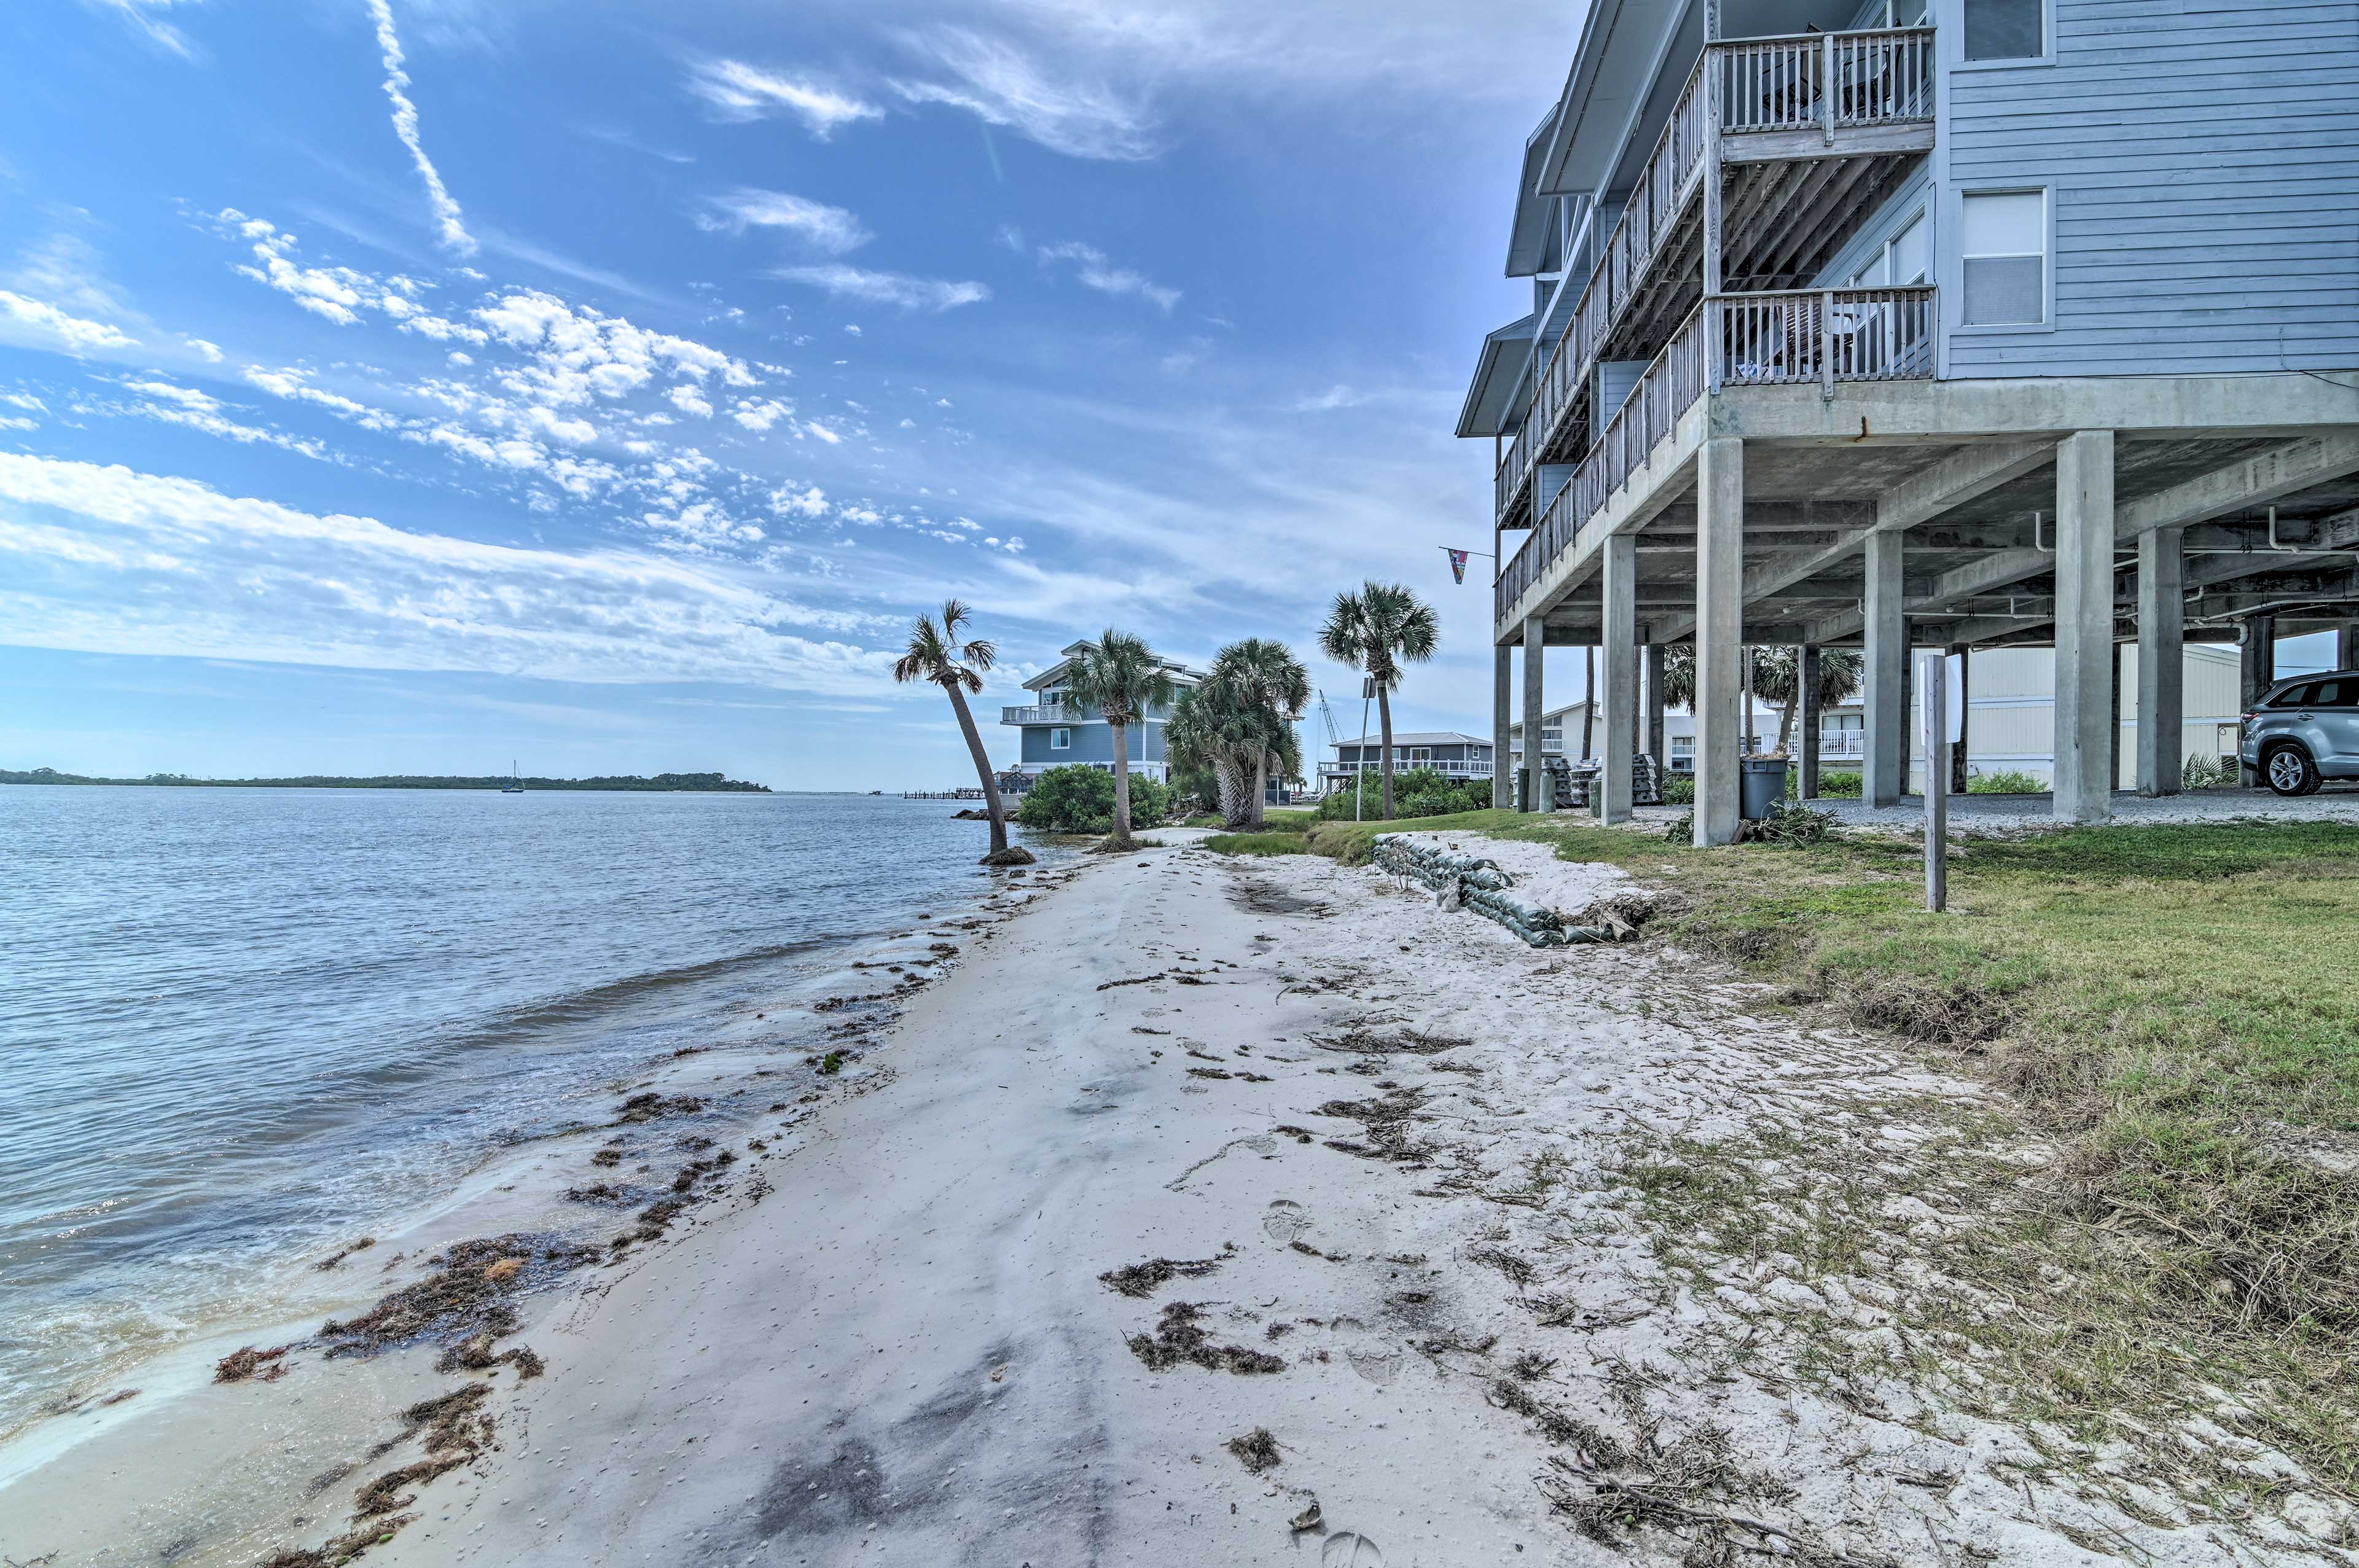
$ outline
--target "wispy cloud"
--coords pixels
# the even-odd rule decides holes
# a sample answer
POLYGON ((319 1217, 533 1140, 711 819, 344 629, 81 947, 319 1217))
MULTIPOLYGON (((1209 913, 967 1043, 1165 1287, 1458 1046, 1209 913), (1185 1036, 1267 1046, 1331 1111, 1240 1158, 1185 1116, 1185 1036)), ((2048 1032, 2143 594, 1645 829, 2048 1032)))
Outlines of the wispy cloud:
POLYGON ((782 112, 799 118, 815 139, 827 140, 840 125, 883 116, 883 111, 875 105, 804 79, 788 76, 735 59, 720 59, 697 65, 688 81, 689 90, 710 103, 724 120, 749 121, 782 112))
POLYGON ((813 285, 834 296, 915 309, 940 312, 991 298, 989 287, 980 282, 926 279, 897 273, 861 269, 840 263, 777 268, 769 275, 782 280, 813 285))
POLYGON ((890 84, 897 95, 912 103, 937 103, 965 109, 989 124, 1007 128, 1044 146, 1073 157, 1132 162, 1152 157, 1161 149, 1156 115, 1144 102, 1127 96, 1106 81, 1054 78, 1017 46, 960 27, 945 27, 903 36, 905 43, 944 77, 896 79, 890 84))
POLYGON ((868 243, 875 236, 847 210, 787 193, 754 188, 743 188, 712 199, 697 220, 704 228, 742 233, 749 228, 777 229, 795 234, 816 249, 830 254, 843 254, 868 243))
POLYGON ((1041 248, 1039 258, 1043 265, 1069 260, 1077 265, 1077 280, 1086 287, 1114 297, 1135 296, 1151 302, 1168 316, 1182 296, 1180 290, 1160 286, 1135 270, 1113 265, 1104 253, 1086 243, 1071 242, 1041 248))
POLYGON ((418 109, 406 92, 411 81, 404 67, 404 55, 397 34, 388 0, 368 0, 386 73, 383 88, 393 107, 393 125, 397 135, 409 152, 426 189, 441 243, 459 256, 473 255, 478 246, 464 226, 460 207, 450 194, 437 168, 425 151, 419 135, 418 109))
POLYGON ((194 59, 197 52, 188 38, 164 17, 176 4, 193 4, 196 0, 84 0, 84 4, 122 17, 156 45, 185 59, 194 59))
POLYGON ((65 352, 78 357, 93 351, 135 347, 136 341, 111 325, 72 315, 49 303, 0 289, 0 341, 65 352))

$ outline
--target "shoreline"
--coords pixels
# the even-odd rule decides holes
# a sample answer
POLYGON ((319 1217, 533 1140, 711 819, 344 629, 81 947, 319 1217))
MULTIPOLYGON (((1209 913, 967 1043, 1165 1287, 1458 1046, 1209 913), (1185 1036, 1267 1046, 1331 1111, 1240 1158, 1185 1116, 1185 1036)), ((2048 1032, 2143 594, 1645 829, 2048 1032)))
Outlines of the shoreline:
MULTIPOLYGON (((226 1445, 126 1499, 119 1481, 158 1456, 127 1445, 35 1497, 0 1489, 0 1552, 95 1562, 94 1548, 179 1545, 178 1563, 237 1563, 348 1537, 355 1491, 422 1454, 397 1419, 406 1403, 474 1388, 495 1429, 448 1473, 403 1485, 400 1529, 356 1542, 371 1562, 805 1563, 1604 1563, 1597 1530, 1641 1563, 1674 1563, 1690 1545, 1865 1563, 2185 1563, 2318 1561, 2320 1501, 2281 1478, 2253 1516, 2223 1524, 2118 1456, 2072 1456, 2070 1435, 1967 1408, 1929 1386, 1914 1357, 1960 1353, 1913 1340, 1887 1309, 1927 1238, 1962 1225, 1908 1164, 1985 1095, 1875 1040, 1773 1011, 1760 986, 1655 944, 1540 950, 1380 873, 1306 856, 1247 862, 1198 851, 1187 843, 1074 865, 989 926, 789 1134, 742 1149, 719 1196, 685 1213, 672 1233, 516 1301, 544 1374, 434 1369, 434 1346, 299 1368, 280 1383, 199 1390, 169 1439, 226 1445), (1856 1239, 1786 1231, 1720 1234, 1682 1173, 1777 1129, 1826 1144, 1883 1203, 1856 1239), (394 1440, 353 1469, 305 1413, 326 1398, 350 1411, 344 1441, 394 1440), (1664 1500, 1597 1509, 1596 1476, 1664 1500)), ((1483 841, 1542 903, 1575 909, 1624 879, 1523 844, 1483 841)), ((1773 1189, 1799 1157, 1770 1144, 1751 1167, 1773 1189)), ((2269 1471, 2221 1436, 2222 1462, 2269 1471)))

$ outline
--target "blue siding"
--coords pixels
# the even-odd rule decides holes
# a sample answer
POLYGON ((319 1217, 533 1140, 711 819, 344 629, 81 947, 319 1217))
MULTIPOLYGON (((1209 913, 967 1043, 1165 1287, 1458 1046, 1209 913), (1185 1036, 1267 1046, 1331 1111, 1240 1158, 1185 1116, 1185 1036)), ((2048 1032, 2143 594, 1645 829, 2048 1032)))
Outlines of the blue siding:
MULTIPOLYGON (((1027 765, 1057 765, 1069 762, 1110 763, 1114 756, 1111 728, 1102 722, 1087 722, 1066 726, 1022 726, 1021 762, 1027 765), (1071 743, 1068 750, 1052 750, 1049 744, 1052 729, 1069 729, 1071 743)), ((1147 726, 1146 734, 1136 725, 1128 729, 1126 750, 1132 762, 1164 760, 1163 726, 1159 721, 1147 726)))
POLYGON ((1944 193, 1935 216, 1950 377, 2249 373, 2359 365, 2359 0, 2053 0, 2054 63, 1945 71, 1944 193), (2052 323, 2040 329, 1957 329, 1961 276, 1955 242, 1958 190, 2006 186, 2050 189, 2052 323))

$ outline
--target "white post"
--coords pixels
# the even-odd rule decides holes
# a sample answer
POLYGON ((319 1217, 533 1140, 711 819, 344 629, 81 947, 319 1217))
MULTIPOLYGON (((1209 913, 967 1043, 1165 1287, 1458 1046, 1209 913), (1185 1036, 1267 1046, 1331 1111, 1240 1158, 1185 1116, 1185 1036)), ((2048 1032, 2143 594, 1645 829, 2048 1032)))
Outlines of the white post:
POLYGON ((1949 779, 1946 660, 1938 654, 1924 658, 1919 665, 1923 738, 1927 761, 1924 792, 1925 827, 1924 864, 1927 909, 1940 913, 1946 906, 1946 806, 1949 779))
POLYGON ((1608 825, 1627 821, 1632 815, 1635 799, 1633 764, 1637 746, 1637 647, 1636 612, 1636 535, 1623 533, 1606 540, 1603 551, 1603 637, 1604 719, 1601 783, 1603 793, 1600 818, 1608 825))
POLYGON ((2113 698, 2107 688, 2113 673, 2114 501, 2114 436, 2111 430, 2078 431, 2060 443, 2057 475, 2054 754, 2055 767, 2054 816, 2062 821, 2098 821, 2110 816, 2114 747, 2113 698))
POLYGON ((1741 438, 1721 437, 1704 441, 1700 453, 1698 477, 1698 603, 1694 634, 1695 667, 1694 843, 1700 847, 1729 844, 1734 840, 1740 816, 1740 661, 1743 637, 1744 443, 1741 438))
POLYGON ((1864 547, 1864 798, 1870 806, 1894 806, 1906 792, 1908 767, 1906 737, 1908 637, 1903 611, 1903 539, 1898 531, 1870 534, 1864 547))

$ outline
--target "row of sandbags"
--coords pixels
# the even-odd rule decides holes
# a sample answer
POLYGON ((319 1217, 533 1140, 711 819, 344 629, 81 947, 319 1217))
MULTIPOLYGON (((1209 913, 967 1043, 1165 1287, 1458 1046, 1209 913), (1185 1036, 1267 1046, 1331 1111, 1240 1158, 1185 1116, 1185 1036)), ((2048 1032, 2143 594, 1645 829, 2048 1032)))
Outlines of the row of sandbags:
POLYGON ((1469 908, 1503 925, 1534 947, 1550 947, 1611 940, 1607 933, 1591 927, 1567 925, 1556 911, 1513 895, 1514 877, 1490 859, 1455 853, 1414 842, 1407 835, 1386 834, 1375 838, 1374 860, 1383 870, 1436 891, 1440 908, 1469 908))

